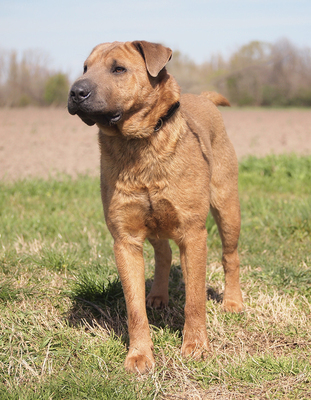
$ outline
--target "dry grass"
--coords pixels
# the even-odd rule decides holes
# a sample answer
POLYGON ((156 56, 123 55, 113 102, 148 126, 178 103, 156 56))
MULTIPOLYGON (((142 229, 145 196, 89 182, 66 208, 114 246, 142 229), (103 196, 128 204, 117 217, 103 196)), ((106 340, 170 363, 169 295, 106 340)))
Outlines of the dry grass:
MULTIPOLYGON (((180 354, 181 337, 179 328, 162 328, 150 327, 155 345, 157 369, 152 375, 138 377, 137 384, 131 379, 137 398, 144 398, 146 385, 153 388, 154 398, 171 399, 232 399, 253 398, 261 399, 274 398, 307 398, 311 391, 308 387, 310 376, 310 362, 311 335, 310 325, 311 305, 307 298, 274 292, 270 294, 260 289, 253 297, 251 285, 243 288, 246 308, 242 314, 230 315, 222 313, 219 302, 207 301, 207 326, 212 345, 212 352, 207 362, 194 362, 183 359, 180 354), (297 397, 293 396, 296 390, 297 397)), ((122 365, 126 344, 126 317, 122 309, 117 315, 108 307, 103 307, 87 301, 77 302, 74 308, 69 297, 64 296, 63 289, 66 285, 66 277, 43 268, 40 279, 43 283, 40 287, 18 297, 15 301, 7 302, 6 307, 2 308, 0 352, 1 356, 0 369, 4 384, 8 391, 16 391, 17 387, 28 386, 34 388, 43 386, 66 370, 74 374, 81 369, 81 358, 92 358, 92 364, 99 371, 102 380, 108 380, 116 367, 120 378, 123 379, 122 365), (100 351, 105 343, 108 349, 108 356, 100 351), (118 354, 117 359, 111 363, 116 350, 118 354)), ((169 314, 169 320, 178 321, 183 319, 182 307, 173 307, 160 313, 169 314)), ((15 290, 29 286, 32 277, 23 274, 12 283, 15 290)), ((222 282, 213 281, 214 286, 221 288, 222 282)), ((210 269, 216 272, 215 263, 210 269)))

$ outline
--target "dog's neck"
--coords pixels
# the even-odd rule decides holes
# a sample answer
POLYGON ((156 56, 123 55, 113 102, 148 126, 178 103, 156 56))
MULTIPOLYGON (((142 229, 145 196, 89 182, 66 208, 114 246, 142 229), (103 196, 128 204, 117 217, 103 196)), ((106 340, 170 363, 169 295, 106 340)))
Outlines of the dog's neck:
POLYGON ((160 130, 165 122, 171 118, 180 106, 180 102, 178 101, 172 105, 164 116, 160 118, 159 119, 155 127, 154 128, 154 132, 156 132, 160 130))

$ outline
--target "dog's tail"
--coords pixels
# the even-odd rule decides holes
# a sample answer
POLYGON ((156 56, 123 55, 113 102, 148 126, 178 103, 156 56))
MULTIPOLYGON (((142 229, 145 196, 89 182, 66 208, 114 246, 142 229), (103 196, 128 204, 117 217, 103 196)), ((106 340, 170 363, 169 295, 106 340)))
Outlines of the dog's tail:
POLYGON ((208 98, 211 101, 217 106, 230 106, 230 104, 228 100, 225 97, 218 93, 213 91, 210 91, 206 92, 202 92, 201 95, 208 98))

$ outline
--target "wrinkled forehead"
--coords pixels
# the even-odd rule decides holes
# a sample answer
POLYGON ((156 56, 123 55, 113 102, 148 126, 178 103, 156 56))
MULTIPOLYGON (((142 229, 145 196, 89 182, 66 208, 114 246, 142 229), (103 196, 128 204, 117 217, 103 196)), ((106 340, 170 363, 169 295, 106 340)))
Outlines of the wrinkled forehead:
POLYGON ((108 55, 114 56, 115 55, 120 55, 118 56, 124 55, 129 52, 132 52, 134 49, 130 42, 120 42, 114 41, 116 42, 108 43, 103 43, 98 45, 94 48, 89 56, 86 61, 92 63, 108 57, 108 55))

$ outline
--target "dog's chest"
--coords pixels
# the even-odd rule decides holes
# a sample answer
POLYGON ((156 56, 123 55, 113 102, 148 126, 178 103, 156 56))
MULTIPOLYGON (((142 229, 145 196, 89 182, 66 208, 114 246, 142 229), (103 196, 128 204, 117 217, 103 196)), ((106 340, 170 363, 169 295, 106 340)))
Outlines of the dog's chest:
POLYGON ((165 236, 170 236, 178 229, 180 222, 179 216, 177 211, 172 202, 164 198, 155 201, 149 200, 150 205, 145 215, 144 219, 144 223, 148 231, 148 236, 160 237, 165 236))

